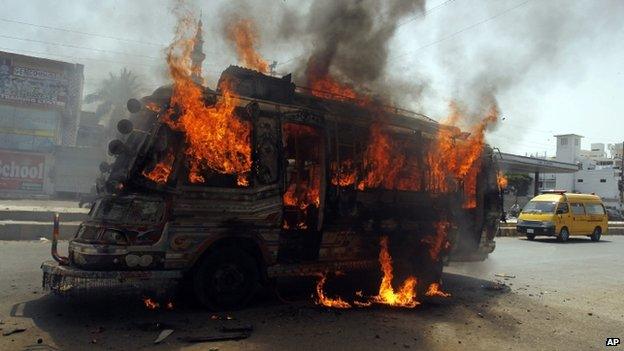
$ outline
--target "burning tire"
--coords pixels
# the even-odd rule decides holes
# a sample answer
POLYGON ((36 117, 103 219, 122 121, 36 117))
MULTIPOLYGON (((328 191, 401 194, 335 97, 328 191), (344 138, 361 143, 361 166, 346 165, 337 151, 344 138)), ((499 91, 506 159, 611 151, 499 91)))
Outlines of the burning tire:
POLYGON ((229 310, 242 308, 249 302, 254 295, 259 284, 259 275, 256 262, 251 255, 242 250, 234 248, 221 248, 209 253, 201 261, 198 265, 193 277, 193 285, 195 296, 202 305, 212 310, 229 310))

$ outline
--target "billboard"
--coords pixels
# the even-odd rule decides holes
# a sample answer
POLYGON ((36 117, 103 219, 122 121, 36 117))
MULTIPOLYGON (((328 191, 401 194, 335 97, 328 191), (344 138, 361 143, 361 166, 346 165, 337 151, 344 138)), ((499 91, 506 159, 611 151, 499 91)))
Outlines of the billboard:
POLYGON ((4 150, 0 150, 0 192, 16 192, 39 193, 43 192, 44 181, 45 177, 45 158, 44 154, 15 152, 4 150))
MULTIPOLYGON (((83 69, 82 65, 22 55, 0 51, 0 106, 15 107, 22 108, 11 111, 0 111, 0 138, 15 146, 10 148, 37 151, 48 149, 52 145, 75 145, 79 120, 83 89, 83 69)), ((7 147, 0 144, 0 148, 7 147)))
POLYGON ((0 99, 10 102, 48 107, 64 107, 67 100, 68 79, 62 71, 55 71, 41 67, 28 67, 8 58, 4 59, 0 58, 0 99))
POLYGON ((60 117, 60 111, 53 109, 37 109, 0 104, 0 149, 9 149, 29 151, 51 151, 54 145, 58 144, 58 132, 60 117))

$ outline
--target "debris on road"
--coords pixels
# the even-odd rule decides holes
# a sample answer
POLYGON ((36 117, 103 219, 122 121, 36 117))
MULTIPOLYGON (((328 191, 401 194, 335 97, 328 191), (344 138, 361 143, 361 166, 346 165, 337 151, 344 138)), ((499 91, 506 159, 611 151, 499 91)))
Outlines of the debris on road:
POLYGON ((499 282, 491 282, 488 284, 481 285, 481 288, 488 290, 495 291, 507 291, 510 289, 506 284, 499 282))
POLYGON ((231 341, 247 339, 251 334, 247 332, 243 332, 241 333, 228 333, 206 336, 188 336, 180 338, 182 341, 190 343, 206 342, 227 341, 231 341))
POLYGON ((14 329, 10 329, 4 332, 3 331, 3 336, 8 336, 13 334, 20 333, 26 331, 26 328, 12 328, 14 329))
POLYGON ((253 325, 248 324, 250 325, 221 325, 221 332, 228 333, 228 332, 232 332, 251 333, 253 330, 253 325))
POLYGON ((504 273, 497 273, 493 274, 497 277, 508 278, 516 278, 516 276, 515 275, 511 275, 504 273))
POLYGON ((134 322, 133 325, 139 329, 143 331, 160 331, 164 329, 172 329, 174 328, 170 325, 165 323, 157 322, 134 322))
POLYGON ((480 312, 477 313, 477 314, 480 318, 484 318, 484 315, 480 312))
POLYGON ((174 331, 173 329, 165 329, 161 331, 161 332, 156 339, 155 338, 154 344, 158 344, 164 340, 171 335, 174 331))

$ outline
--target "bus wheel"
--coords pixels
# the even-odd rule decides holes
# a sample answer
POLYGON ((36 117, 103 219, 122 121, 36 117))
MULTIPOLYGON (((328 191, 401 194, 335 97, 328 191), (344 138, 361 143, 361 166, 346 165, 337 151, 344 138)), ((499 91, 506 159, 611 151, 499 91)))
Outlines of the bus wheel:
POLYGON ((569 232, 567 228, 565 227, 563 228, 562 228, 558 237, 558 240, 562 242, 566 242, 569 238, 569 232))
POLYGON ((535 235, 528 235, 526 236, 528 240, 533 241, 535 239, 535 235))
POLYGON ((213 310, 229 310, 242 308, 251 300, 259 284, 259 276, 257 264, 251 255, 242 250, 234 248, 221 248, 210 253, 201 260, 193 276, 193 285, 195 296, 203 306, 213 310))
POLYGON ((600 240, 601 236, 601 229, 600 227, 596 227, 593 232, 591 236, 590 237, 592 241, 597 242, 600 240))

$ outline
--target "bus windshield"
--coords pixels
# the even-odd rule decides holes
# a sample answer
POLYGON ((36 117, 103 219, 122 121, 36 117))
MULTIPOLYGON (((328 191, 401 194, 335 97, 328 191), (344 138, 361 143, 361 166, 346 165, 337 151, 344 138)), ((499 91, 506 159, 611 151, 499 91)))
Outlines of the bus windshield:
POLYGON ((162 202, 153 200, 114 198, 107 198, 99 201, 95 210, 92 215, 94 219, 99 219, 113 221, 122 221, 144 223, 151 223, 160 221, 163 214, 164 206, 162 202))
POLYGON ((556 207, 557 202, 545 201, 529 201, 531 202, 527 203, 522 212, 527 213, 553 213, 556 207))

